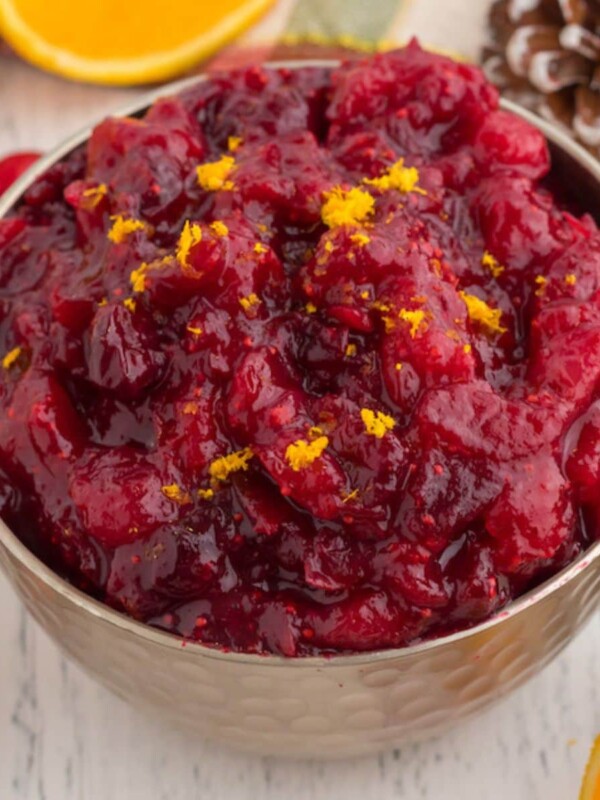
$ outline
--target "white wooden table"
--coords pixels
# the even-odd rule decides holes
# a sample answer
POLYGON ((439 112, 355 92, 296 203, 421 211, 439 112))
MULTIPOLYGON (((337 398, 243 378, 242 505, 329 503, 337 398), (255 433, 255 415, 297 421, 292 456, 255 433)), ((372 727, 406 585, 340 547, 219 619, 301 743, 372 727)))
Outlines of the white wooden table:
MULTIPOLYGON (((98 686, 67 661, 25 613, 4 579, 0 577, 0 800, 240 800, 380 800, 428 798, 443 800, 564 800, 575 799, 590 744, 600 729, 600 628, 598 616, 562 656, 539 677, 496 708, 441 739, 377 757, 338 763, 288 763, 239 755, 199 741, 191 740, 132 710, 98 686)), ((135 92, 78 86, 49 77, 0 55, 0 155, 18 148, 48 149, 64 136, 130 100, 135 92)))

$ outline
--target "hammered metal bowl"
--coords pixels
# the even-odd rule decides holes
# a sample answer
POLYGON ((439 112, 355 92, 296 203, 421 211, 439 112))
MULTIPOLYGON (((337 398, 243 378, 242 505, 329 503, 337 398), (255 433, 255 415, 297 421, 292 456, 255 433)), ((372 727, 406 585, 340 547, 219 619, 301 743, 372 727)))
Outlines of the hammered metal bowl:
MULTIPOLYGON (((154 713, 186 730, 252 752, 281 756, 330 758, 371 753, 435 735, 494 703, 540 670, 565 647, 597 607, 600 596, 600 541, 564 570, 478 627, 405 648, 354 655, 293 659, 222 652, 188 642, 132 620, 83 594, 49 569, 0 521, 0 565, 30 612, 60 648, 94 678, 133 705, 154 713)), ((553 153, 553 180, 568 189, 571 199, 600 219, 600 164, 555 128, 505 101, 503 107, 529 120, 547 136, 553 153)), ((89 128, 37 163, 0 200, 0 216, 6 215, 35 177, 89 137, 89 128)), ((141 113, 156 97, 185 88, 190 81, 175 83, 149 95, 124 113, 141 113)), ((288 67, 335 64, 335 62, 286 62, 288 67)))

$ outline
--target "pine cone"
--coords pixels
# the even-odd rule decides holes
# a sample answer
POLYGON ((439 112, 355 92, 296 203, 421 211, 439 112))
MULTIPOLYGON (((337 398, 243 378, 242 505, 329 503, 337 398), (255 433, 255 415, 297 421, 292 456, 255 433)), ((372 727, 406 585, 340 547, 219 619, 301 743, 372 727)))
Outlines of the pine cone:
POLYGON ((589 150, 600 158, 600 0, 495 0, 490 11, 489 20, 491 39, 483 54, 484 68, 488 76, 501 90, 503 95, 531 109, 568 130, 589 150))

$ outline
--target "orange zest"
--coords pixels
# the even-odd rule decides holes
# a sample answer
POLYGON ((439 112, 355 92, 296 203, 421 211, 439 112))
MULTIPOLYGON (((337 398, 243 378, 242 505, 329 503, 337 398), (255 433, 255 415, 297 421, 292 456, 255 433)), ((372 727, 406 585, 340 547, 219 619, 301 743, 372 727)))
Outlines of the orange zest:
POLYGON ((357 226, 364 222, 374 213, 375 203, 374 199, 369 193, 355 187, 345 191, 342 187, 334 187, 331 191, 324 193, 324 201, 321 211, 322 220, 330 229, 345 225, 350 226, 357 226))
POLYGON ((300 439, 288 445, 285 452, 285 457, 287 462, 293 471, 297 472, 309 466, 321 456, 329 444, 329 440, 327 436, 320 436, 312 441, 300 439))

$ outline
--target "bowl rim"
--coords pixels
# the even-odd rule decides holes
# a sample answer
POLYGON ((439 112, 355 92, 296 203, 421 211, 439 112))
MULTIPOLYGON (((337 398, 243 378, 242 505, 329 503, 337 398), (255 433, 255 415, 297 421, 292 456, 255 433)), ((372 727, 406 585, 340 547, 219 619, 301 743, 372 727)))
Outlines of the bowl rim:
MULTIPOLYGON (((397 663, 434 649, 452 645, 494 629, 507 620, 515 618, 552 595, 587 569, 600 557, 600 540, 594 543, 558 573, 510 603, 482 622, 464 629, 403 647, 317 656, 286 657, 274 654, 259 654, 228 651, 190 640, 138 621, 89 596, 55 572, 29 550, 0 518, 0 548, 4 548, 15 561, 54 592, 93 617, 123 632, 140 637, 156 646, 186 652, 199 657, 234 663, 251 663, 257 666, 273 667, 284 666, 302 670, 332 667, 360 667, 390 661, 397 663)), ((95 125, 108 117, 118 117, 139 114, 157 99, 184 91, 209 79, 212 75, 205 73, 168 83, 143 94, 112 114, 103 116, 63 141, 31 166, 0 198, 0 219, 6 215, 33 181, 50 167, 88 139, 95 125)), ((582 166, 600 186, 600 163, 558 127, 510 101, 501 98, 500 107, 527 121, 539 130, 553 146, 563 151, 582 166)), ((260 66, 266 69, 336 68, 341 62, 337 59, 292 59, 265 62, 260 66)))

